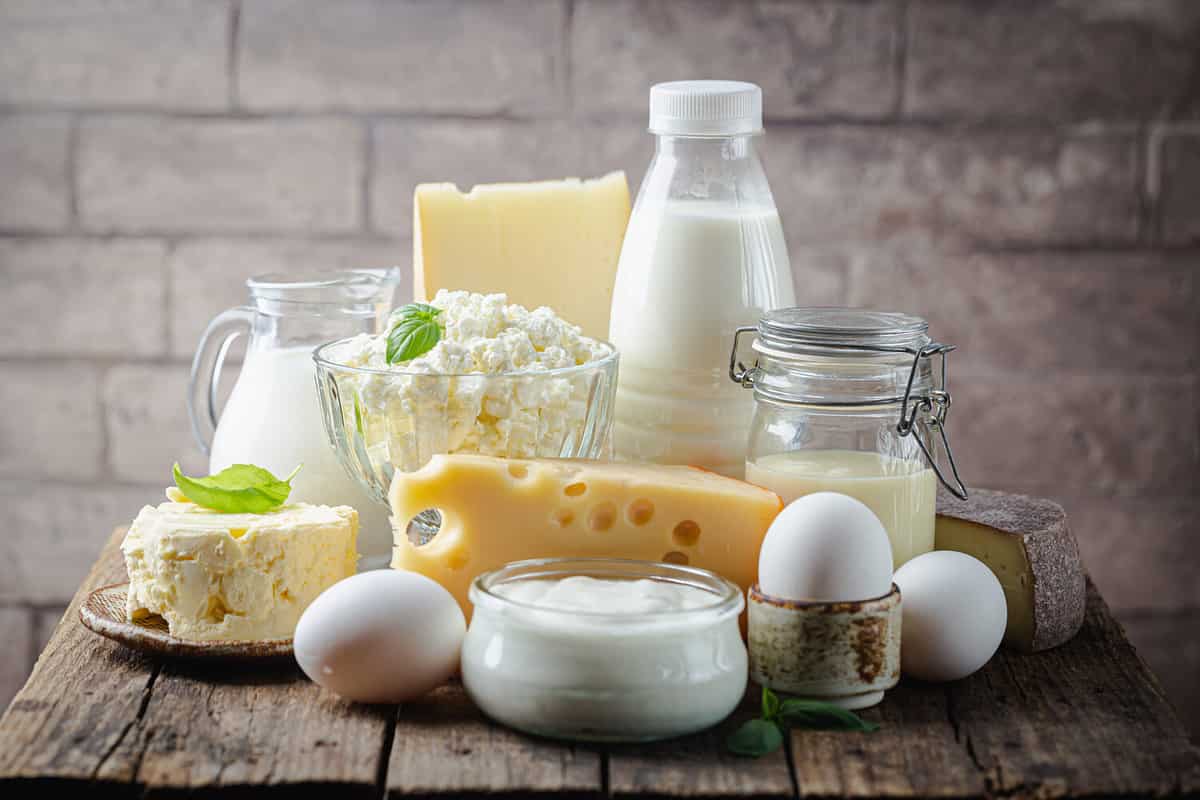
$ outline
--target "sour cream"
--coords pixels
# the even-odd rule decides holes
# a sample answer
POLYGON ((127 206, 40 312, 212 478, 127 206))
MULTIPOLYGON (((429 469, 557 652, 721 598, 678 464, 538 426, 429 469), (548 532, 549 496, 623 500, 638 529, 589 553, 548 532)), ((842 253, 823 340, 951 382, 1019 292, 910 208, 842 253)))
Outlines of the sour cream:
POLYGON ((705 729, 724 719, 741 701, 747 684, 748 660, 737 621, 745 601, 736 586, 708 571, 661 563, 598 559, 552 559, 514 563, 476 578, 469 592, 475 610, 461 652, 463 683, 475 703, 492 718, 523 731, 556 738, 602 741, 645 741, 682 735, 705 729))

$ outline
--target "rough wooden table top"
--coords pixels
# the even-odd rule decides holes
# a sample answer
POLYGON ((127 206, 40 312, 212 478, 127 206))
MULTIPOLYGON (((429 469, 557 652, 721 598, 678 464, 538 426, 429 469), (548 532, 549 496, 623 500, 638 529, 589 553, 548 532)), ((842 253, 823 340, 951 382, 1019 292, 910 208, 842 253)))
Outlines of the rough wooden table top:
POLYGON ((884 726, 875 734, 794 731, 787 750, 756 761, 734 758, 722 749, 726 734, 754 711, 751 702, 715 731, 649 746, 575 747, 528 737, 488 723, 457 686, 446 686, 421 701, 398 708, 345 703, 317 688, 286 662, 274 666, 200 665, 151 659, 88 632, 78 621, 78 605, 88 590, 124 579, 117 532, 105 548, 23 688, 0 721, 0 798, 16 797, 51 788, 119 796, 174 794, 227 797, 269 791, 271 795, 357 797, 504 794, 508 795, 796 796, 905 797, 1186 795, 1200 793, 1200 758, 1162 692, 1091 586, 1086 627, 1074 641, 1049 653, 1025 656, 1003 652, 969 680, 946 685, 901 684, 879 707, 863 713, 884 726))

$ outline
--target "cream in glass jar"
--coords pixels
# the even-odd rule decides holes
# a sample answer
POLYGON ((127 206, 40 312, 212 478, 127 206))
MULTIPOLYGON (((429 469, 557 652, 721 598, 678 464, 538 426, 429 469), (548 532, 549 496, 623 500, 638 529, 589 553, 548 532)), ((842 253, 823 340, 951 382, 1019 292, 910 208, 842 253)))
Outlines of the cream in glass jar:
POLYGON ((776 492, 787 502, 821 490, 847 494, 866 504, 880 519, 888 533, 895 567, 933 549, 937 482, 944 474, 936 459, 942 449, 952 477, 943 480, 950 491, 962 497, 966 491, 957 474, 943 428, 951 397, 945 389, 945 355, 952 347, 931 342, 925 320, 904 314, 833 308, 789 308, 764 314, 757 327, 739 329, 739 333, 754 331, 757 360, 750 370, 738 365, 736 343, 731 359, 731 379, 754 390, 756 408, 749 438, 746 465, 746 480, 776 492), (936 375, 931 360, 940 355, 942 368, 936 375))
POLYGON ((747 682, 748 660, 737 620, 745 602, 737 587, 709 571, 663 563, 608 559, 549 559, 517 562, 477 577, 469 592, 475 610, 462 649, 463 684, 474 702, 491 718, 529 733, 565 739, 604 741, 647 741, 687 734, 710 727, 726 717, 741 702, 747 682))

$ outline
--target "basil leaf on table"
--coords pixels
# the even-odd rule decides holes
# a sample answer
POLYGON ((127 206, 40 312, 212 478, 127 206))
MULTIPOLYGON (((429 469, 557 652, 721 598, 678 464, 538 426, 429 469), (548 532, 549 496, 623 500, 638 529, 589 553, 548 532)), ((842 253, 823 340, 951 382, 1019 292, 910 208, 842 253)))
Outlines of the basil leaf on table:
POLYGON ((443 310, 426 304, 411 303, 398 310, 393 318, 397 320, 387 337, 386 359, 389 364, 395 364, 413 359, 431 350, 440 340, 443 332, 441 324, 436 320, 443 310))
POLYGON ((782 745, 784 734, 789 727, 873 732, 879 729, 879 725, 864 720, 854 713, 827 702, 800 698, 780 699, 770 688, 763 686, 761 700, 761 716, 743 723, 726 741, 727 748, 734 754, 756 758, 774 751, 782 745))
POLYGON ((761 696, 761 711, 763 719, 775 720, 779 712, 781 705, 780 701, 776 694, 768 687, 763 686, 761 696))
POLYGON ((729 736, 726 742, 728 749, 735 754, 752 757, 759 757, 770 753, 778 749, 783 744, 783 733, 778 725, 774 721, 763 719, 751 719, 738 728, 734 733, 729 736))
POLYGON ((852 712, 830 703, 798 698, 791 698, 783 701, 779 709, 779 718, 789 726, 819 729, 834 729, 873 732, 880 728, 877 724, 866 721, 852 712))
POLYGON ((299 471, 300 465, 285 479, 280 480, 267 470, 254 465, 244 464, 235 464, 214 475, 194 478, 183 475, 177 462, 172 469, 176 485, 190 501, 198 505, 227 513, 262 513, 276 509, 285 503, 291 491, 290 482, 299 471))

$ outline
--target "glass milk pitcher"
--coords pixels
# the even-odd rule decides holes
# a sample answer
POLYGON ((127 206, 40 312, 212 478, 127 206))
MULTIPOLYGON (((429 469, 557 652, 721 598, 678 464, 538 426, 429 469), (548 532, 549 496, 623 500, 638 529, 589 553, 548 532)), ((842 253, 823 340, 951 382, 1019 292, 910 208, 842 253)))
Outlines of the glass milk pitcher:
POLYGON ((326 438, 316 391, 312 350, 327 341, 363 333, 375 333, 388 317, 399 275, 396 269, 310 272, 306 274, 269 274, 248 279, 250 305, 229 309, 213 319, 203 334, 193 361, 188 401, 194 435, 203 450, 210 455, 210 472, 216 472, 235 463, 256 463, 282 478, 301 463, 289 500, 354 507, 360 514, 358 549, 363 558, 360 568, 384 567, 390 558, 392 538, 387 506, 374 500, 344 469, 326 438), (237 336, 250 334, 243 366, 223 411, 218 411, 218 384, 226 355, 237 336))

